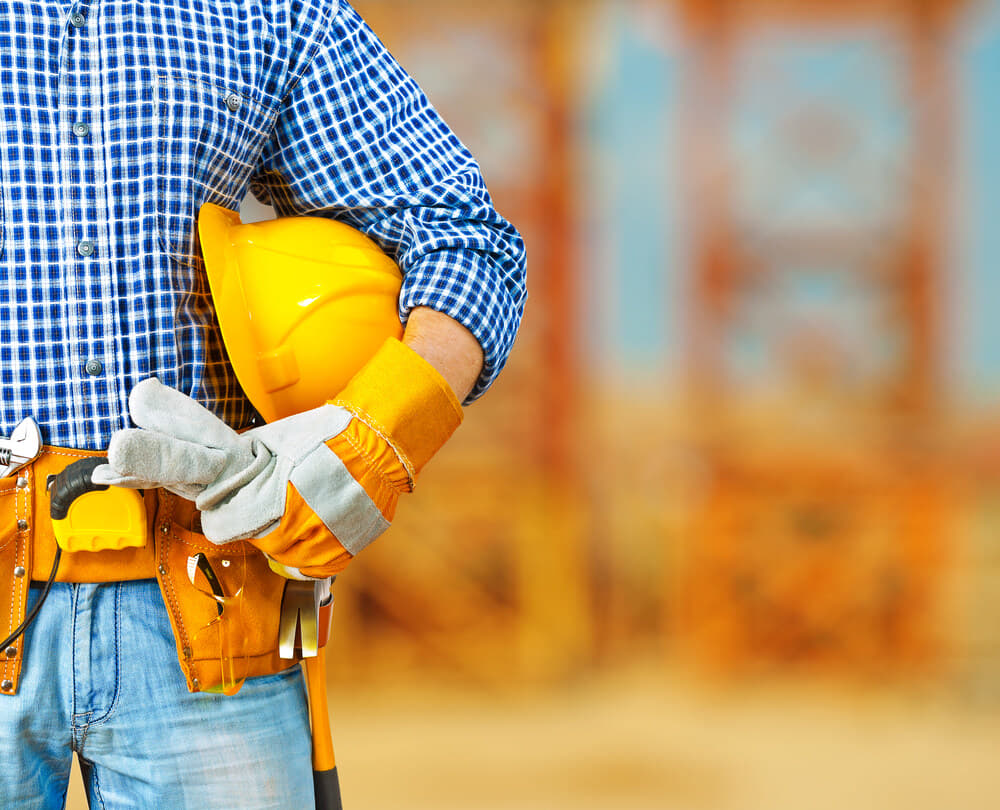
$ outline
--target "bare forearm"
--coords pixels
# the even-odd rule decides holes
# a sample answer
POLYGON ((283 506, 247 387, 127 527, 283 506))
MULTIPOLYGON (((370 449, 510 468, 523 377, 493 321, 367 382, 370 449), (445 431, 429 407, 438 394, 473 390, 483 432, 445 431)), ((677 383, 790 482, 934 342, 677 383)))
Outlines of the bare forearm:
POLYGON ((477 340, 465 327, 450 317, 438 311, 425 307, 418 307, 411 311, 408 319, 403 342, 436 368, 449 384, 460 402, 469 394, 479 377, 483 363, 483 353, 477 340))

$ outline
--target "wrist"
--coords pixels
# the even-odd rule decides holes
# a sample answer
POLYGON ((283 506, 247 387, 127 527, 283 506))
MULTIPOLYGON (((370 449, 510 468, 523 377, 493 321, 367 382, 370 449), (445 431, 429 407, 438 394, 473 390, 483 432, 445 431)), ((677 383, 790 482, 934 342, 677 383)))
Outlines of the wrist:
POLYGON ((444 377, 459 401, 464 401, 475 385, 482 371, 484 360, 483 351, 477 339, 468 328, 445 313, 423 306, 418 306, 410 311, 402 342, 427 361, 444 377))

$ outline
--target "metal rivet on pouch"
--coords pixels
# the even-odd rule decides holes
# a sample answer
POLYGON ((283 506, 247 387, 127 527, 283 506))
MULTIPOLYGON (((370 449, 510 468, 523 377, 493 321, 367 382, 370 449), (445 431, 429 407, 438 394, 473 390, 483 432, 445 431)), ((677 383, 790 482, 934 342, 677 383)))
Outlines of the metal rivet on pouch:
POLYGON ((169 533, 170 529, 169 524, 164 523, 159 526, 160 532, 165 535, 169 533))
POLYGON ((0 684, 0 690, 5 691, 11 691, 13 688, 13 682, 10 680, 3 680, 0 684))
POLYGON ((17 522, 17 527, 19 531, 26 531, 28 528, 28 521, 24 519, 19 519, 17 522))
POLYGON ((162 565, 160 565, 159 567, 158 565, 158 570, 161 575, 166 575, 167 571, 166 567, 162 565))
POLYGON ((193 685, 195 689, 200 689, 200 682, 198 678, 193 678, 192 681, 192 685, 193 685))
POLYGON ((15 658, 17 654, 17 650, 16 646, 12 645, 6 648, 5 653, 7 658, 15 658))
POLYGON ((28 478, 21 476, 19 476, 16 481, 16 487, 22 489, 28 486, 28 478))
POLYGON ((14 570, 14 577, 21 577, 25 576, 26 572, 25 568, 22 566, 16 566, 14 570))

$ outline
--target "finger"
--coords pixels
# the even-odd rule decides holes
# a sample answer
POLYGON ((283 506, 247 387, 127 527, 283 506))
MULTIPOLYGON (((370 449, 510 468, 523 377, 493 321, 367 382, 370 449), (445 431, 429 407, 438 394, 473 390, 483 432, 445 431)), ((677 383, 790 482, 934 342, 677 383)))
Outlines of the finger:
POLYGON ((140 427, 200 445, 219 448, 231 446, 238 441, 238 434, 206 408, 188 396, 159 382, 157 378, 148 378, 136 384, 129 396, 129 409, 132 420, 140 427))
POLYGON ((152 430, 126 429, 113 434, 108 450, 108 463, 116 475, 126 478, 140 478, 147 482, 154 482, 159 486, 171 484, 208 484, 216 479, 225 466, 227 456, 224 451, 179 439, 152 430))

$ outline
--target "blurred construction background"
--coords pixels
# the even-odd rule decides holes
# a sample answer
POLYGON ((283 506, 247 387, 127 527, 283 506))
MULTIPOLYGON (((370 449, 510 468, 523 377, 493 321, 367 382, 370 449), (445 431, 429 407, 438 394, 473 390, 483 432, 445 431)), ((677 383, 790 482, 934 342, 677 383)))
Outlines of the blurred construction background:
POLYGON ((1000 252, 1000 5, 933 0, 589 0, 486 3, 455 0, 356 0, 358 8, 478 157, 499 209, 522 229, 528 245, 530 298, 522 333, 506 371, 406 501, 392 530, 340 577, 330 654, 332 715, 347 808, 770 810, 929 808, 984 810, 1000 807, 1000 252))

